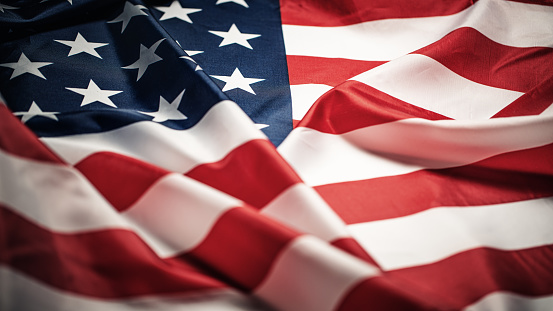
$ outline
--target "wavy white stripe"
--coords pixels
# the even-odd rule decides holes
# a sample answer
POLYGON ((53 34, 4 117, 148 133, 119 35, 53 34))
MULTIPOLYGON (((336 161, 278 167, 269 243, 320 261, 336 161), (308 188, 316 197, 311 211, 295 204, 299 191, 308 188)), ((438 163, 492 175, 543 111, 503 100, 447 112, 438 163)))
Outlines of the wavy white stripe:
POLYGON ((499 0, 480 0, 474 5, 459 13, 447 16, 380 20, 345 26, 329 27, 322 27, 287 25, 282 26, 286 51, 287 55, 296 55, 376 61, 385 61, 395 59, 435 42, 453 30, 463 27, 472 27, 494 41, 506 45, 517 47, 533 47, 538 46, 553 47, 553 24, 551 18, 553 11, 552 7, 528 4, 499 0))
POLYGON ((81 174, 72 167, 56 164, 38 162, 13 156, 0 151, 0 166, 2 177, 12 182, 3 184, 0 188, 0 203, 52 231, 68 233, 82 232, 91 230, 124 229, 135 232, 161 257, 169 257, 197 246, 210 231, 213 225, 226 210, 241 205, 242 202, 212 188, 185 176, 174 173, 164 176, 150 187, 132 207, 119 214, 81 174))
POLYGON ((184 176, 176 174, 169 174, 153 184, 137 202, 130 208, 121 214, 133 224, 134 230, 162 257, 169 257, 191 249, 198 245, 209 233, 214 224, 225 211, 234 207, 242 205, 242 202, 212 188, 204 185, 184 176))
POLYGON ((393 270, 436 262, 457 253, 480 247, 487 247, 504 250, 515 250, 553 244, 553 198, 539 199, 493 205, 465 207, 445 207, 435 208, 404 217, 349 225, 349 229, 352 234, 380 265, 383 270, 393 270))
POLYGON ((255 289, 255 294, 272 304, 279 310, 296 311, 326 311, 335 310, 339 302, 351 287, 359 281, 379 274, 378 268, 338 250, 311 236, 301 236, 293 241, 281 254, 274 263, 269 273, 261 284, 255 289))
POLYGON ((445 120, 433 121, 422 119, 406 119, 363 128, 339 135, 324 133, 309 128, 297 127, 277 149, 307 184, 313 186, 403 174, 426 168, 444 168, 465 165, 502 153, 536 147, 553 143, 553 116, 523 116, 521 117, 501 118, 485 120, 445 120))
POLYGON ((420 54, 410 54, 391 61, 359 75, 351 79, 373 87, 389 95, 414 105, 454 119, 488 119, 504 108, 523 94, 523 93, 483 85, 469 80, 455 73, 431 58, 420 54))
MULTIPOLYGON (((3 184, 0 188, 0 203, 53 232, 75 233, 92 230, 125 229, 136 233, 162 258, 170 257, 194 248, 207 236, 213 226, 225 211, 244 203, 213 188, 182 175, 174 173, 166 175, 151 185, 134 204, 119 214, 76 169, 68 166, 34 161, 11 155, 0 151, 0 169, 3 177, 13 182, 3 184)), ((316 193, 313 189, 303 184, 297 184, 287 189, 262 209, 261 213, 287 224, 300 231, 313 234, 328 241, 350 236, 341 220, 316 193)))
POLYGON ((230 289, 205 291, 181 297, 175 296, 160 296, 105 300, 74 294, 59 290, 39 282, 9 268, 0 266, 0 309, 6 311, 40 311, 47 310, 70 311, 99 311, 177 311, 181 310, 202 311, 223 310, 221 311, 269 310, 248 297, 230 289))
POLYGON ((292 85, 290 86, 292 105, 292 118, 295 120, 302 120, 305 115, 318 98, 328 91, 332 89, 332 87, 327 85, 321 84, 303 84, 299 85, 292 85))
POLYGON ((314 186, 347 181, 368 179, 385 176, 404 174, 421 169, 419 166, 400 163, 361 149, 349 142, 343 136, 322 133, 308 128, 296 128, 277 149, 307 185, 314 186))
POLYGON ((550 106, 543 111, 540 115, 545 116, 553 116, 553 104, 550 105, 550 106))
POLYGON ((528 297, 505 292, 495 292, 486 296, 482 299, 464 309, 467 311, 493 311, 497 310, 508 311, 518 311, 522 310, 529 311, 551 311, 553 308, 553 296, 532 297, 528 297))
POLYGON ((0 188, 0 202, 9 208, 43 226, 59 232, 66 232, 83 231, 104 228, 129 228, 129 226, 109 204, 88 182, 85 178, 74 169, 63 165, 41 162, 25 159, 7 154, 0 150, 0 171, 4 182, 0 188))
POLYGON ((259 211, 261 213, 285 224, 301 232, 314 235, 326 241, 331 241, 350 236, 346 229, 346 225, 317 193, 314 189, 304 184, 296 184, 285 190, 259 211))
POLYGON ((185 130, 174 130, 154 122, 147 121, 134 123, 124 127, 107 132, 59 137, 45 137, 40 139, 70 164, 75 164, 93 153, 107 151, 118 153, 146 161, 175 172, 183 173, 202 163, 213 162, 220 160, 237 146, 254 139, 266 139, 265 135, 256 128, 254 124, 236 104, 230 101, 222 101, 211 108, 202 119, 192 128, 185 130))

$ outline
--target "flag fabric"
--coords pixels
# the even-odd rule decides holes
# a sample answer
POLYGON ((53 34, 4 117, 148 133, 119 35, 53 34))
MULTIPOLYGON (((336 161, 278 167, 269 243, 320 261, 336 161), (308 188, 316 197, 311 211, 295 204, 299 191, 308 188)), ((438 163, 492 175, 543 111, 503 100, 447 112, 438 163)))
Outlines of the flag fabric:
POLYGON ((549 310, 553 309, 553 4, 549 1, 512 0, 446 1, 231 0, 109 1, 86 0, 2 1, 0 10, 0 310, 549 310))

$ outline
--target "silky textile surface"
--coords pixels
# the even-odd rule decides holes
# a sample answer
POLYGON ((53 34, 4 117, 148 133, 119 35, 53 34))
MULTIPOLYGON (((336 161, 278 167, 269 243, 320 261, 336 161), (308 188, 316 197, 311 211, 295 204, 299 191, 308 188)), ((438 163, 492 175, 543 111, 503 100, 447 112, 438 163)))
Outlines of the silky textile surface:
POLYGON ((553 5, 552 1, 460 0, 384 1, 342 0, 47 0, 41 1, 1 0, 0 13, 0 310, 171 310, 552 310, 553 304, 553 5))

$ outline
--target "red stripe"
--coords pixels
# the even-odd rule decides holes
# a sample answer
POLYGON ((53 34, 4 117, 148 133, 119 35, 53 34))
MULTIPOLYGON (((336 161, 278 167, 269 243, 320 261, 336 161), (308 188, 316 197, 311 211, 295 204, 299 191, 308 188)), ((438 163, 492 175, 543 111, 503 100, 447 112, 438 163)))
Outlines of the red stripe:
POLYGON ((363 61, 338 58, 330 58, 290 55, 287 55, 289 77, 291 85, 308 84, 325 84, 333 87, 355 76, 371 69, 385 63, 384 61, 363 61))
POLYGON ((550 80, 553 75, 553 67, 544 64, 553 64, 553 48, 521 48, 502 45, 491 40, 473 28, 460 28, 450 33, 440 40, 412 53, 427 55, 461 76, 478 83, 494 87, 523 92, 527 92, 545 81, 550 80))
POLYGON ((445 297, 451 304, 448 309, 458 310, 475 302, 486 295, 495 291, 505 291, 527 296, 553 295, 553 245, 514 251, 503 251, 494 249, 480 248, 457 254, 439 262, 427 265, 403 269, 389 272, 388 276, 403 280, 418 288, 426 288, 434 292, 434 296, 445 297))
POLYGON ((429 292, 390 278, 386 275, 373 277, 362 281, 351 288, 338 305, 336 310, 341 311, 349 311, 368 310, 369 305, 371 310, 450 310, 447 303, 438 300, 438 297, 429 292))
POLYGON ((322 132, 334 134, 340 134, 360 128, 414 117, 432 120, 441 120, 449 118, 422 108, 407 103, 360 82, 354 81, 348 81, 321 96, 305 116, 298 126, 308 127, 322 132))
POLYGON ((6 265, 42 282, 59 289, 83 295, 104 298, 119 298, 157 294, 198 292, 203 290, 226 287, 221 283, 208 277, 184 260, 168 262, 160 259, 134 233, 123 230, 110 230, 73 234, 63 234, 51 232, 35 224, 6 208, 0 204, 0 264, 6 265))
MULTIPOLYGON (((119 211, 123 211, 131 207, 147 190, 154 183, 160 178, 167 174, 167 171, 132 158, 117 154, 106 152, 94 154, 77 164, 76 168, 80 170, 112 205, 119 211)), ((363 249, 356 241, 351 238, 344 238, 332 242, 333 245, 376 266, 376 263, 363 249)))
POLYGON ((91 155, 74 166, 83 173, 96 188, 117 210, 122 211, 126 210, 142 196, 155 181, 169 173, 169 172, 162 169, 139 160, 115 153, 105 152, 100 152, 91 155))
MULTIPOLYGON (((121 212, 129 208, 160 178, 167 174, 167 171, 132 158, 117 154, 106 152, 94 154, 77 164, 76 168, 80 170, 112 205, 121 212)), ((375 265, 376 263, 353 238, 344 238, 332 242, 333 245, 349 253, 375 265)))
POLYGON ((225 286, 211 277, 218 278, 242 289, 252 290, 263 280, 278 255, 298 234, 248 208, 235 208, 228 211, 220 217, 202 243, 191 251, 171 259, 163 260, 156 256, 142 240, 132 232, 114 229, 75 234, 62 234, 49 231, 32 223, 8 209, 0 206, 0 219, 3 230, 0 230, 0 262, 54 287, 84 295, 106 298, 118 298, 161 293, 181 293, 225 286))
POLYGON ((517 2, 531 4, 542 5, 549 6, 553 6, 553 0, 510 0, 508 1, 517 2))
MULTIPOLYGON (((291 185, 301 182, 299 178, 283 159, 276 153, 273 145, 266 140, 253 140, 242 145, 233 150, 221 161, 199 165, 185 175, 227 193, 256 207, 261 208, 291 185), (238 175, 240 182, 236 182, 238 175)), ((130 157, 108 152, 94 153, 74 166, 82 172, 109 202, 120 211, 127 209, 142 196, 147 189, 160 178, 170 173, 160 168, 130 157)))
POLYGON ((472 5, 475 1, 468 0, 454 1, 436 1, 424 0, 420 1, 400 0, 395 1, 381 0, 350 0, 346 1, 336 0, 328 0, 324 1, 316 0, 280 0, 280 7, 282 22, 284 24, 314 26, 339 26, 355 24, 368 21, 395 18, 408 18, 449 15, 457 13, 472 5))
MULTIPOLYGON (((157 180, 168 172, 138 160, 117 154, 105 152, 95 154, 75 165, 119 211, 123 211, 131 206, 157 180)), ((205 265, 204 259, 213 264, 208 269, 213 277, 221 278, 232 284, 245 288, 251 289, 264 275, 264 268, 258 265, 259 271, 252 269, 252 265, 245 265, 248 269, 232 267, 225 267, 216 259, 222 257, 217 253, 221 251, 222 236, 231 238, 232 234, 236 234, 236 228, 246 228, 242 222, 258 222, 257 217, 247 213, 233 211, 221 218, 209 234, 210 238, 202 243, 201 247, 189 254, 182 255, 186 259, 201 262, 205 265), (227 275, 231 272, 239 272, 235 275, 227 275), (232 218, 238 213, 237 219, 232 218)), ((351 238, 346 238, 333 241, 333 245, 371 263, 376 264, 374 260, 368 255, 356 241, 351 238)), ((265 255, 277 253, 281 246, 272 245, 273 249, 267 250, 272 244, 263 244, 265 255)), ((262 261, 270 265, 272 257, 268 256, 262 261)), ((259 233, 245 232, 245 234, 258 236, 259 233)), ((236 261, 241 263, 245 262, 244 258, 236 261)), ((247 238, 248 243, 253 243, 251 238, 247 238)), ((234 243, 222 243, 230 246, 234 243)), ((248 256, 252 252, 247 250, 248 256)), ((221 258, 229 257, 226 255, 221 258)))
POLYGON ((34 133, 32 132, 16 118, 6 106, 0 103, 0 133, 5 134, 0 136, 0 148, 4 151, 24 158, 31 159, 43 162, 47 162, 63 164, 64 162, 56 155, 39 141, 34 133))
POLYGON ((276 258, 289 242, 299 235, 283 226, 259 214, 255 211, 247 208, 234 208, 222 215, 206 238, 199 246, 187 253, 179 256, 186 261, 191 260, 196 262, 214 275, 235 287, 245 290, 252 290, 264 279, 276 258))
POLYGON ((373 265, 379 267, 378 263, 367 253, 355 239, 351 238, 341 238, 331 242, 331 246, 332 245, 344 251, 373 265))
MULTIPOLYGON (((501 117, 532 115, 536 115, 541 113, 553 103, 553 74, 543 79, 543 82, 513 102, 493 116, 494 118, 501 117)), ((543 66, 546 67, 553 67, 553 66, 543 66)))
POLYGON ((416 213, 433 207, 448 206, 468 206, 504 203, 553 196, 553 143, 542 147, 503 154, 469 165, 455 168, 432 170, 424 170, 402 175, 325 185, 316 187, 317 191, 346 223, 351 224, 404 216, 416 213))
POLYGON ((261 208, 287 188, 302 181, 295 172, 276 151, 274 146, 267 140, 252 140, 236 148, 220 161, 213 163, 203 164, 189 171, 186 175, 208 185, 231 195, 257 208, 261 208))

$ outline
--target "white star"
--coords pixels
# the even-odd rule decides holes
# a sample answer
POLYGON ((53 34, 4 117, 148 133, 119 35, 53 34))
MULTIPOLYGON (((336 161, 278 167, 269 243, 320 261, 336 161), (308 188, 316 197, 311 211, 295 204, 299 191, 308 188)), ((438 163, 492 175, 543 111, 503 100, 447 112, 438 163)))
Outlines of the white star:
POLYGON ((219 47, 228 45, 233 44, 238 44, 250 49, 253 49, 247 40, 255 38, 262 36, 258 34, 253 34, 241 33, 234 23, 232 24, 228 32, 216 31, 209 31, 209 32, 218 36, 224 38, 220 44, 219 47))
POLYGON ((127 1, 125 4, 123 12, 117 17, 113 20, 107 22, 109 23, 113 23, 122 22, 122 28, 121 33, 123 33, 130 21, 133 17, 138 16, 144 15, 147 16, 148 14, 142 11, 147 9, 145 6, 141 5, 134 5, 131 3, 127 1))
POLYGON ((216 6, 217 5, 225 3, 232 2, 243 6, 247 8, 249 8, 248 5, 245 0, 219 0, 216 2, 216 6))
POLYGON ((4 9, 10 10, 11 9, 18 9, 17 7, 13 7, 6 5, 0 3, 0 12, 4 13, 4 9))
POLYGON ((265 124, 258 124, 256 123, 255 125, 257 129, 263 129, 269 127, 269 125, 265 124))
POLYGON ((153 44, 150 48, 146 48, 144 45, 140 44, 140 54, 139 59, 132 64, 121 68, 126 69, 138 69, 137 81, 140 79, 147 69, 149 65, 157 62, 162 60, 162 58, 155 54, 156 49, 157 49, 161 42, 166 39, 161 39, 153 44))
POLYGON ((226 83, 222 90, 223 92, 231 90, 237 88, 239 88, 250 93, 255 95, 255 93, 249 84, 257 83, 266 79, 245 78, 241 73, 237 67, 231 76, 218 76, 212 75, 212 77, 222 81, 226 83))
POLYGON ((204 51, 188 50, 183 50, 190 56, 192 56, 203 53, 204 51))
POLYGON ((58 118, 54 115, 58 113, 59 112, 43 112, 35 102, 33 101, 28 111, 26 112, 14 112, 14 115, 18 116, 22 116, 21 122, 25 123, 32 118, 36 116, 40 116, 52 119, 58 122, 58 118))
POLYGON ((195 60, 190 57, 191 56, 192 56, 203 53, 203 51, 185 50, 184 51, 190 56, 181 56, 180 58, 189 60, 196 64, 196 66, 195 71, 202 70, 202 68, 197 64, 195 60))
POLYGON ((71 47, 71 49, 68 56, 70 56, 84 52, 96 57, 103 59, 95 50, 95 49, 109 44, 107 43, 100 43, 88 42, 79 32, 74 41, 58 40, 53 40, 55 41, 71 47))
POLYGON ((190 8, 183 8, 178 0, 174 0, 169 7, 153 7, 160 11, 165 12, 160 19, 160 21, 169 19, 176 18, 180 19, 189 23, 193 23, 191 19, 187 16, 190 14, 202 11, 202 9, 190 8))
POLYGON ((84 97, 81 103, 81 107, 97 101, 109 106, 117 108, 117 107, 108 97, 121 93, 123 91, 102 90, 96 85, 92 79, 91 79, 87 88, 86 89, 80 88, 73 88, 65 87, 69 90, 79 94, 84 95, 84 97))
POLYGON ((187 56, 182 56, 179 58, 185 59, 191 61, 196 64, 196 66, 195 71, 202 70, 202 69, 191 57, 187 56))
POLYGON ((29 73, 44 79, 46 79, 39 70, 39 68, 52 64, 48 62, 32 62, 26 57, 24 53, 22 53, 17 63, 6 63, 0 64, 0 66, 6 67, 14 69, 14 70, 10 78, 10 80, 22 74, 29 73))
POLYGON ((169 120, 184 120, 188 118, 178 110, 180 104, 185 90, 184 90, 170 103, 161 96, 160 95, 160 99, 158 111, 152 112, 146 112, 138 111, 141 113, 154 117, 152 121, 160 123, 169 120))

